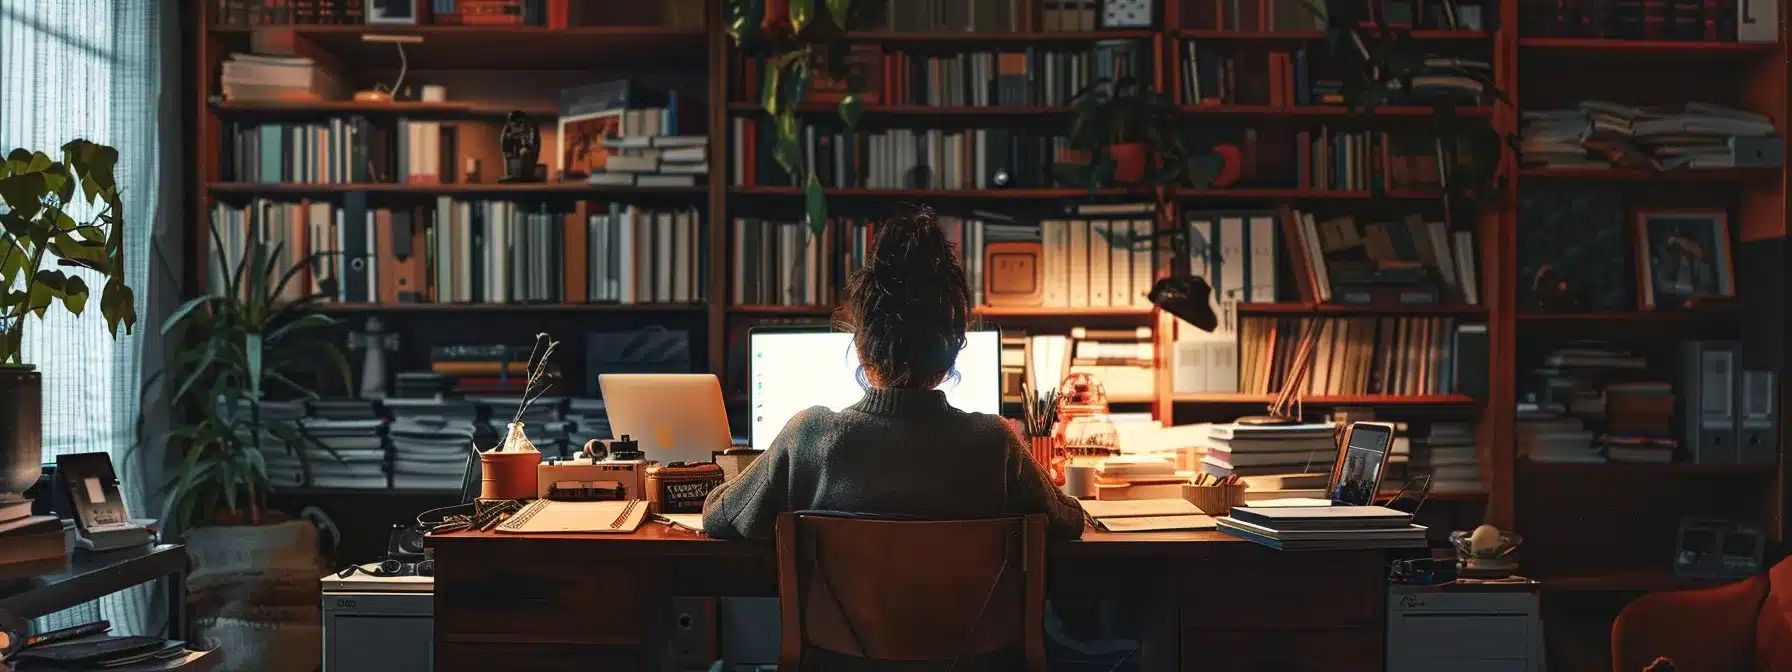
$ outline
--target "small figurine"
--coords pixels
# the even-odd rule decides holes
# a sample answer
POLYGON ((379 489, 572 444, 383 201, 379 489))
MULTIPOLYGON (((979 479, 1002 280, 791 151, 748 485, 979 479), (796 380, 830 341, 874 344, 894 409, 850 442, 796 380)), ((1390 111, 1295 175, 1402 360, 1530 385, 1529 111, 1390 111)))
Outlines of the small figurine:
POLYGON ((512 111, 507 117, 501 133, 501 149, 505 162, 505 175, 498 181, 506 183, 526 182, 534 180, 541 141, 539 130, 521 111, 512 111))

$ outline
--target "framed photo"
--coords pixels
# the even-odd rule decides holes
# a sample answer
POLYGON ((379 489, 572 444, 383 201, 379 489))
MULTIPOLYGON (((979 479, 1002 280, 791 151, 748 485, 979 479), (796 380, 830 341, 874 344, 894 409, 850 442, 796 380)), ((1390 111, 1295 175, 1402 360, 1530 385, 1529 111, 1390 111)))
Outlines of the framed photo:
POLYGON ((1643 310, 1680 309, 1701 298, 1727 298, 1735 296, 1730 236, 1726 213, 1721 210, 1653 210, 1635 212, 1634 243, 1637 258, 1639 307, 1643 310))
POLYGON ((367 0, 366 5, 366 24, 395 25, 417 25, 421 0, 367 0))
POLYGON ((1136 29, 1151 28, 1154 24, 1154 11, 1157 0, 1101 0, 1100 26, 1104 29, 1136 29))

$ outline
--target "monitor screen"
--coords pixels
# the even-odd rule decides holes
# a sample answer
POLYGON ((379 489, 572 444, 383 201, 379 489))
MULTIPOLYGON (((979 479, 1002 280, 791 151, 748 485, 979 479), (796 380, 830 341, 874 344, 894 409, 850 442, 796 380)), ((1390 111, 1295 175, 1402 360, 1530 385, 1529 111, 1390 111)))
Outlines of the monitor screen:
MULTIPOLYGON (((858 401, 864 394, 858 377, 860 367, 850 333, 819 330, 756 330, 750 333, 749 389, 751 446, 760 449, 768 448, 773 438, 797 412, 817 405, 840 410, 858 401)), ((995 329, 968 332, 965 348, 958 354, 955 367, 957 375, 948 378, 938 389, 946 393, 948 404, 963 411, 999 414, 1001 398, 1000 369, 1000 335, 995 329)))

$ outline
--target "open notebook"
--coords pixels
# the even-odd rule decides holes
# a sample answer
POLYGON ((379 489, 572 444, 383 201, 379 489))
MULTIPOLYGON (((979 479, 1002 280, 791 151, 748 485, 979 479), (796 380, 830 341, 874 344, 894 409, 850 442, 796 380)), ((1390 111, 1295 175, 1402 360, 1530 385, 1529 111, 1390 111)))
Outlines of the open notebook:
POLYGON ((513 515, 495 528, 496 532, 524 534, 537 533, 630 533, 639 528, 648 512, 648 502, 640 500, 575 502, 538 499, 513 515))
POLYGON ((1099 529, 1113 533, 1215 529, 1216 522, 1191 503, 1179 498, 1128 500, 1086 500, 1081 503, 1090 523, 1099 529))

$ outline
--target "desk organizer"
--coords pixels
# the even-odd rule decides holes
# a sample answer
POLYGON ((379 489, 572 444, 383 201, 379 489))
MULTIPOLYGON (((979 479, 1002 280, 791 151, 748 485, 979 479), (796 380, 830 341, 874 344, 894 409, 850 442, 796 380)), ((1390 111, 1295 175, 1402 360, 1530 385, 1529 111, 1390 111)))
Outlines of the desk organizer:
POLYGON ((1243 506, 1245 492, 1248 486, 1242 483, 1222 486, 1185 484, 1181 486, 1182 498, 1194 505, 1210 516, 1218 516, 1229 515, 1231 507, 1243 506))

